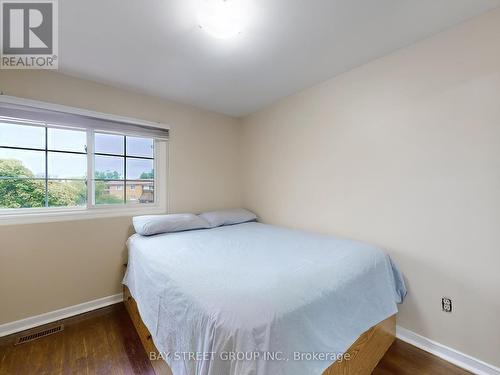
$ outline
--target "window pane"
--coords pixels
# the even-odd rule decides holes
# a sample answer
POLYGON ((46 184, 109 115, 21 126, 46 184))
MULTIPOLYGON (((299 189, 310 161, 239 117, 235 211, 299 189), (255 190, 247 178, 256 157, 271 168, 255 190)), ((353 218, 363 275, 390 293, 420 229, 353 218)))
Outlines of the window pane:
POLYGON ((48 140, 48 148, 52 150, 65 151, 82 152, 86 152, 86 132, 84 131, 61 129, 51 128, 47 128, 48 134, 47 133, 48 140))
POLYGON ((124 157, 119 157, 105 156, 95 155, 95 170, 94 175, 96 179, 124 179, 124 157))
POLYGON ((71 179, 69 178, 85 179, 87 175, 87 156, 85 155, 72 154, 53 152, 48 152, 48 172, 49 178, 56 178, 71 179))
POLYGON ((0 122, 0 145, 3 146, 45 149, 45 128, 43 127, 22 125, 0 122))
POLYGON ((0 208, 22 208, 45 207, 45 180, 23 179, 0 179, 0 208))
POLYGON ((63 206, 67 207, 82 206, 86 206, 87 196, 87 192, 85 180, 48 180, 48 205, 51 207, 59 207, 63 206))
POLYGON ((95 152, 98 153, 110 154, 119 155, 124 155, 124 136, 118 135, 99 133, 95 133, 95 152))
POLYGON ((95 181, 95 205, 106 204, 124 204, 124 181, 95 181))
POLYGON ((126 191, 126 195, 127 203, 131 204, 148 203, 154 203, 154 183, 151 181, 139 181, 127 181, 126 191))
POLYGON ((45 152, 41 151, 21 150, 0 148, 0 177, 32 177, 41 178, 45 177, 45 152))
POLYGON ((154 179, 154 165, 153 160, 145 159, 141 159, 127 158, 127 179, 154 179))
POLYGON ((126 137, 127 147, 127 155, 133 156, 146 157, 153 157, 154 148, 154 144, 153 139, 149 138, 130 137, 126 137))

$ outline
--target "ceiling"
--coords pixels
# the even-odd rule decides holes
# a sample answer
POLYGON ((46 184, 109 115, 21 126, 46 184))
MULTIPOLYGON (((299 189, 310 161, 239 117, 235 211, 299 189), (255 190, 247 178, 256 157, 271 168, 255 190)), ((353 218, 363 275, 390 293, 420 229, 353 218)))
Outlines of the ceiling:
POLYGON ((59 2, 60 22, 60 70, 64 73, 176 101, 234 116, 242 116, 260 109, 276 100, 410 44, 500 5, 500 0, 228 0, 244 2, 249 7, 247 27, 232 39, 215 39, 197 25, 198 0, 65 0, 59 2))

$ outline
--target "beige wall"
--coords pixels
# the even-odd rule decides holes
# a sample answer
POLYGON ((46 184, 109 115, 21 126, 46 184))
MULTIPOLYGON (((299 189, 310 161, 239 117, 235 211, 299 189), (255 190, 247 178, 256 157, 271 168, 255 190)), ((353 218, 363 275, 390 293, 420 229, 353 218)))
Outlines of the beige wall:
POLYGON ((265 222, 336 234, 372 242, 386 249, 400 266, 407 279, 409 295, 401 310, 398 324, 425 336, 496 365, 500 365, 500 21, 500 11, 495 11, 408 48, 373 62, 280 101, 260 112, 244 119, 242 132, 244 205, 258 213, 265 222), (453 298, 455 311, 451 314, 441 312, 440 300, 443 295, 453 298))
MULTIPOLYGON (((168 187, 170 212, 193 211, 239 206, 241 191, 239 169, 238 128, 236 119, 178 104, 129 92, 51 72, 33 71, 0 71, 0 89, 9 95, 39 100, 164 123, 171 126, 171 140, 169 144, 169 161, 170 165, 168 187)), ((125 242, 131 231, 131 221, 129 217, 92 220, 81 220, 53 223, 0 226, 0 324, 111 295, 120 293, 121 267, 126 258, 125 242)))

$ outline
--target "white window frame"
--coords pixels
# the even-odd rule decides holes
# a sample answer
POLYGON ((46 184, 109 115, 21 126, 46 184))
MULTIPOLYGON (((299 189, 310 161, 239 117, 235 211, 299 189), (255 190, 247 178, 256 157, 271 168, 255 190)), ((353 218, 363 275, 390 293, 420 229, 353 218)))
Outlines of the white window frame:
MULTIPOLYGON (((8 208, 0 209, 0 225, 5 225, 61 221, 110 217, 166 213, 168 209, 167 205, 168 141, 154 139, 154 167, 155 173, 154 180, 155 202, 130 205, 122 204, 95 205, 93 175, 94 165, 94 129, 80 129, 87 132, 87 206, 75 207, 50 207, 28 208, 8 208)), ((72 107, 0 95, 0 101, 23 105, 27 104, 39 108, 101 118, 109 120, 165 128, 170 129, 167 126, 136 119, 90 111, 72 107)), ((127 134, 126 130, 122 132, 104 130, 101 132, 137 137, 137 134, 127 134)), ((39 126, 51 128, 66 128, 62 126, 47 124, 39 124, 39 126)), ((78 130, 78 129, 65 127, 69 129, 78 130)), ((26 121, 27 125, 32 121, 26 121)))

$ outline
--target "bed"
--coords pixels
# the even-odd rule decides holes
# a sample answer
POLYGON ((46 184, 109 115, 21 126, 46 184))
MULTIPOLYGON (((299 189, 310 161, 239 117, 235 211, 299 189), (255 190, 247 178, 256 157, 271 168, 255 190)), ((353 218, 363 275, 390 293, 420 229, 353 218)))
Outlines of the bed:
POLYGON ((125 303, 157 373, 180 375, 282 375, 370 373, 394 339, 395 314, 406 293, 402 277, 390 258, 377 248, 365 243, 251 222, 209 229, 146 236, 134 235, 128 239, 129 259, 124 279, 125 303))

